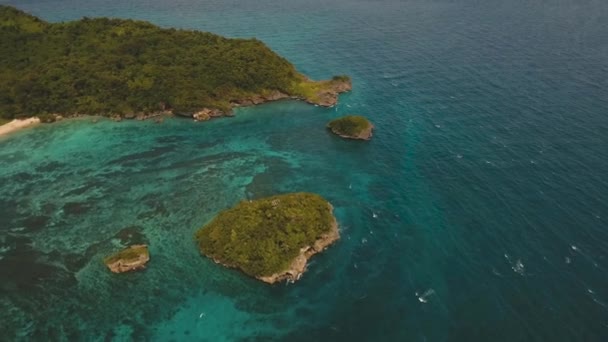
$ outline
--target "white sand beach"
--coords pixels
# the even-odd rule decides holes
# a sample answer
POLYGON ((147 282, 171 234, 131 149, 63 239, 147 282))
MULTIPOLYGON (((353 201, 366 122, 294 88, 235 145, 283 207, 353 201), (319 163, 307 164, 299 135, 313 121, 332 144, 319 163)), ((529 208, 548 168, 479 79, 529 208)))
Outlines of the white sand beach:
POLYGON ((40 123, 40 119, 36 118, 27 118, 29 119, 19 120, 16 119, 6 124, 0 126, 0 136, 2 136, 13 132, 21 129, 27 127, 40 123))

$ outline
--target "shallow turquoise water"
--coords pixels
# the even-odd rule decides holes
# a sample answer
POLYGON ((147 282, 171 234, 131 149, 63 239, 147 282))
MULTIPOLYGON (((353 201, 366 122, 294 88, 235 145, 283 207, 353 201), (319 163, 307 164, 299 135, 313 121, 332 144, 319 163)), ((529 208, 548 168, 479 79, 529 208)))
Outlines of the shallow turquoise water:
POLYGON ((288 101, 240 110, 235 117, 200 123, 171 118, 163 123, 79 119, 28 129, 0 140, 0 340, 83 340, 232 341, 236 340, 453 341, 604 341, 608 336, 608 180, 608 64, 608 4, 597 1, 390 1, 194 1, 78 1, 2 1, 53 21, 75 19, 84 16, 114 16, 149 20, 162 26, 200 29, 235 37, 258 37, 315 79, 343 73, 352 75, 356 88, 331 110, 288 101), (294 285, 267 286, 199 257, 192 239, 193 232, 221 210, 243 199, 299 190, 318 192, 334 204, 344 238, 321 256, 315 257, 303 279, 294 285), (102 257, 127 242, 146 241, 153 255, 147 271, 117 277, 108 273, 101 262, 102 257), (370 143, 339 140, 324 130, 325 121, 348 112, 370 116, 378 130, 370 143))

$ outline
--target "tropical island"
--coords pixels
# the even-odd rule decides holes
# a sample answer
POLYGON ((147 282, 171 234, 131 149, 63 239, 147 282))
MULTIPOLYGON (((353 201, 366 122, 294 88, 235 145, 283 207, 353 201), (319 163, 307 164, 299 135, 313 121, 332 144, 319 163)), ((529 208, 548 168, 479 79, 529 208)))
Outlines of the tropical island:
POLYGON ((104 261, 105 265, 114 273, 122 273, 137 270, 144 269, 146 264, 150 258, 147 245, 133 245, 105 258, 104 261))
POLYGON ((369 120, 362 116, 358 115, 349 115, 331 121, 326 125, 332 132, 344 138, 351 139, 370 140, 372 136, 374 125, 369 120))
POLYGON ((234 207, 220 212, 215 218, 196 233, 195 237, 202 254, 229 268, 236 268, 249 275, 267 283, 273 283, 286 280, 293 282, 299 279, 306 269, 306 265, 309 258, 325 249, 340 238, 338 228, 331 204, 318 195, 310 193, 291 193, 250 201, 242 201, 234 207))
POLYGON ((336 104, 339 93, 351 90, 351 79, 347 76, 337 76, 325 81, 313 81, 298 72, 293 65, 256 39, 230 39, 206 32, 162 28, 143 21, 101 18, 59 23, 49 23, 12 7, 0 5, 0 50, 8 52, 0 54, 0 118, 5 122, 15 119, 37 116, 44 122, 51 121, 58 116, 69 117, 83 114, 107 116, 117 118, 145 118, 161 114, 174 114, 202 120, 231 114, 234 107, 252 105, 287 98, 299 99, 314 104, 328 107, 336 104))

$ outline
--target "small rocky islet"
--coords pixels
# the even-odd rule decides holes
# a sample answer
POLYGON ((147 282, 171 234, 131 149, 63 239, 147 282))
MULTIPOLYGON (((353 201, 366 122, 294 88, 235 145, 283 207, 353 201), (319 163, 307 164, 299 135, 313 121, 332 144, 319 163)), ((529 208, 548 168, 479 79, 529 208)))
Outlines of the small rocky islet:
POLYGON ((150 259, 150 257, 147 245, 133 245, 109 256, 104 259, 104 263, 112 273, 123 273, 138 270, 142 270, 150 259))
POLYGON ((338 118, 331 121, 327 124, 327 128, 340 137, 348 139, 370 140, 373 134, 374 126, 368 119, 360 115, 350 115, 338 118))

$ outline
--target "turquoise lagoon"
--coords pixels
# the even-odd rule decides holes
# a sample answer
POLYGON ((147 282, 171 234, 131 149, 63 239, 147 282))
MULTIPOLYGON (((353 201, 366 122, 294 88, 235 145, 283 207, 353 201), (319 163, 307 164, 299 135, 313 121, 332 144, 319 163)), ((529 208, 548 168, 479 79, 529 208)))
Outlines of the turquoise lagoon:
POLYGON ((315 79, 346 73, 354 79, 354 92, 342 96, 338 107, 325 109, 290 100, 238 110, 235 117, 197 123, 184 119, 167 119, 163 123, 101 120, 86 117, 24 130, 0 139, 0 340, 157 341, 604 341, 608 336, 608 117, 608 28, 608 3, 588 0, 523 1, 423 0, 256 1, 62 0, 2 1, 51 21, 107 16, 148 20, 162 26, 210 31, 232 37, 257 37, 315 79), (199 255, 192 234, 221 210, 242 200, 293 191, 313 191, 325 196, 335 207, 343 239, 327 252, 313 259, 305 276, 297 284, 269 286, 219 266, 199 255), (110 274, 101 262, 103 256, 130 242, 148 242, 152 259, 144 272, 122 275, 110 274), (344 141, 324 129, 326 121, 351 112, 368 116, 378 128, 371 142, 344 141))

